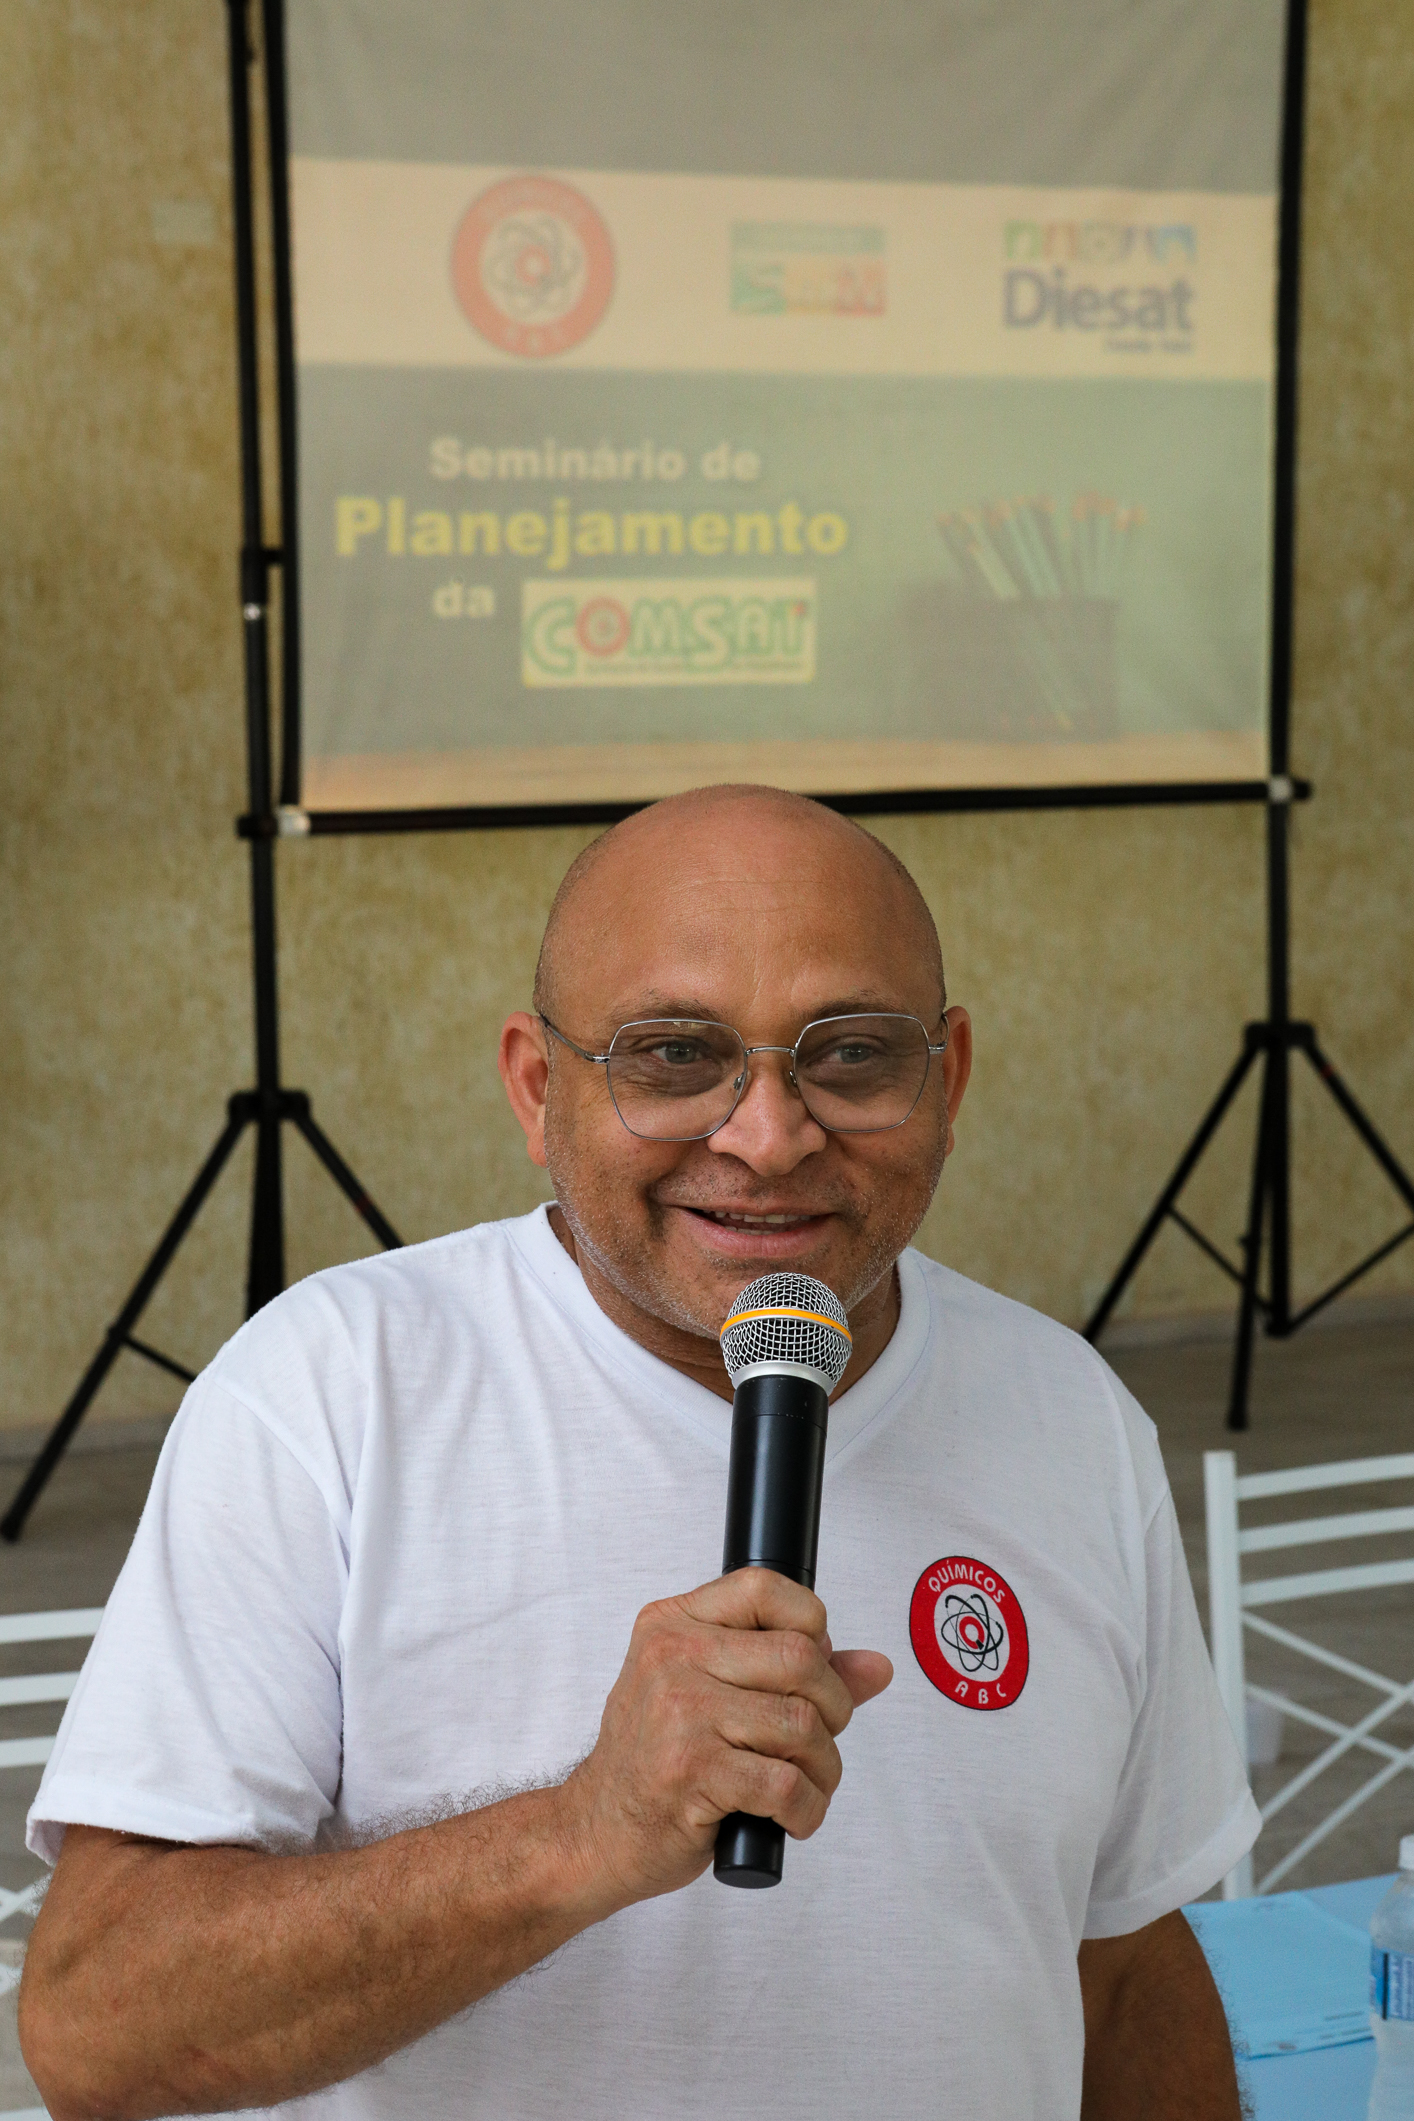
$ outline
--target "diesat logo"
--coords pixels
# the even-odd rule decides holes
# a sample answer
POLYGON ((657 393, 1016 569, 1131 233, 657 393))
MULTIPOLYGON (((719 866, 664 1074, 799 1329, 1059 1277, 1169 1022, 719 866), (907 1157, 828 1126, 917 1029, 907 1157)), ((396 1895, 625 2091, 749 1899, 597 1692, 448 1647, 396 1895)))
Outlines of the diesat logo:
POLYGON ((1185 350, 1192 343, 1195 287, 1183 268, 1197 262, 1197 237, 1192 224, 1137 224, 1104 221, 1050 222, 1015 220, 1006 223, 1004 248, 1008 264, 1003 283, 1003 326, 1013 332, 1045 327, 1102 333, 1119 349, 1145 350, 1160 335, 1168 351, 1185 350))
POLYGON ((564 687, 806 682, 815 672, 816 582, 787 578, 659 580, 526 580, 522 586, 522 680, 529 687, 564 687))
POLYGON ((1021 1694, 1029 1668, 1029 1641, 1024 1614, 1013 1590, 999 1573, 973 1556, 954 1555, 941 1558, 923 1572, 914 1588, 910 1610, 910 1638, 919 1665, 934 1687, 968 1709, 994 1710, 1010 1706, 1021 1694))

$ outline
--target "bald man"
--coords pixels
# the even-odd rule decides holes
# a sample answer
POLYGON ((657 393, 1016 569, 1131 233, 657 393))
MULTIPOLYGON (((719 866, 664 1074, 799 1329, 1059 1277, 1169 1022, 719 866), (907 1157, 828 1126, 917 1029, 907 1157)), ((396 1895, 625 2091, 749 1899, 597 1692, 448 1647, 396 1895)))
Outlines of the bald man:
POLYGON ((971 1065, 968 1015, 946 1005, 937 933, 913 880, 872 836, 811 803, 762 789, 716 789, 662 803, 612 830, 574 864, 551 913, 532 1009, 506 1023, 500 1072, 555 1207, 312 1277, 248 1322, 189 1392, 31 1816, 31 1846, 58 1864, 31 1946, 20 2008, 26 2056, 55 2121, 278 2106, 309 2121, 805 2120, 1108 2121, 1237 2121, 1238 2097, 1222 2010, 1180 1905, 1211 1887, 1251 1845, 1258 1822, 1205 1656, 1152 1426, 1081 1340, 908 1250, 942 1172, 971 1065), (819 1598, 764 1570, 717 1578, 731 1411, 716 1333, 740 1287, 777 1268, 818 1275, 849 1307, 854 1350, 830 1416, 819 1598), (718 1820, 736 1809, 776 1818, 798 1844, 774 1893, 724 1892, 709 1872, 718 1820))

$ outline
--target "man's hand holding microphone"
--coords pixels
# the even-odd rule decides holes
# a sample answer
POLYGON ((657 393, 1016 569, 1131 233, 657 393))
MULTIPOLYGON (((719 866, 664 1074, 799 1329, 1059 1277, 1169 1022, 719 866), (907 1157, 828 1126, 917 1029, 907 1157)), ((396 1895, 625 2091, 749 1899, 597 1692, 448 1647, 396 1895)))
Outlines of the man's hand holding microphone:
POLYGON ((647 1606, 638 1617, 623 1667, 606 1705, 597 1744, 563 1789, 583 1859, 616 1883, 623 1904, 678 1889, 700 1875, 716 1850, 718 1878, 738 1885, 767 1886, 779 1881, 784 1838, 806 1839, 819 1828, 842 1774, 837 1740, 857 1707, 882 1691, 892 1679, 892 1662, 876 1651, 834 1651, 814 1581, 829 1394, 842 1377, 851 1351, 846 1313, 826 1285, 801 1275, 765 1275, 741 1292, 722 1330, 724 1354, 735 1390, 723 1576, 697 1590, 647 1606))

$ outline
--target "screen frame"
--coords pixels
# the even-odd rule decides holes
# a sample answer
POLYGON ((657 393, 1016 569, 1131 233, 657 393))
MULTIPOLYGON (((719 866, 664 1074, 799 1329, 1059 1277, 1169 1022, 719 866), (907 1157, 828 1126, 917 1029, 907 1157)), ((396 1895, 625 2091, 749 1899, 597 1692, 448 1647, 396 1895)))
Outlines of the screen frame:
MULTIPOLYGON (((1033 787, 912 788, 815 797, 845 814, 884 815, 1288 802, 1309 799, 1312 784, 1290 775, 1290 713, 1293 647, 1301 210, 1306 76, 1307 0, 1286 0, 1279 166, 1267 729, 1268 778, 1217 782, 1095 783, 1033 787)), ((314 836, 611 824, 647 806, 642 802, 306 811, 302 808, 301 639, 298 490, 298 412, 294 325, 285 0, 261 0, 267 133, 279 488, 279 540, 264 557, 280 571, 280 808, 290 821, 284 830, 314 836)))

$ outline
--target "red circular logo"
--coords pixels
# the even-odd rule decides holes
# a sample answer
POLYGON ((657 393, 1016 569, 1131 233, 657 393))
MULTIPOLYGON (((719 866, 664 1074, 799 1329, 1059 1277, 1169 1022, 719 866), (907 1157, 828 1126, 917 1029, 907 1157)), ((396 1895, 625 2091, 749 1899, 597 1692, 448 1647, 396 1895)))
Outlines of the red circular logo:
POLYGON ((451 264, 453 288, 466 317, 489 342, 505 352, 536 359, 564 352, 584 340, 601 320, 614 290, 614 255, 607 225, 583 193, 558 180, 540 175, 504 179, 483 192, 467 210, 454 239, 451 264))
POLYGON ((922 1572, 913 1592, 910 1611, 910 1636, 916 1659, 929 1681, 948 1697, 971 1709, 992 1710, 1010 1706, 1020 1696, 1029 1670, 1029 1642, 1024 1614, 1012 1588, 998 1572, 970 1556, 955 1555, 939 1559, 922 1572))

